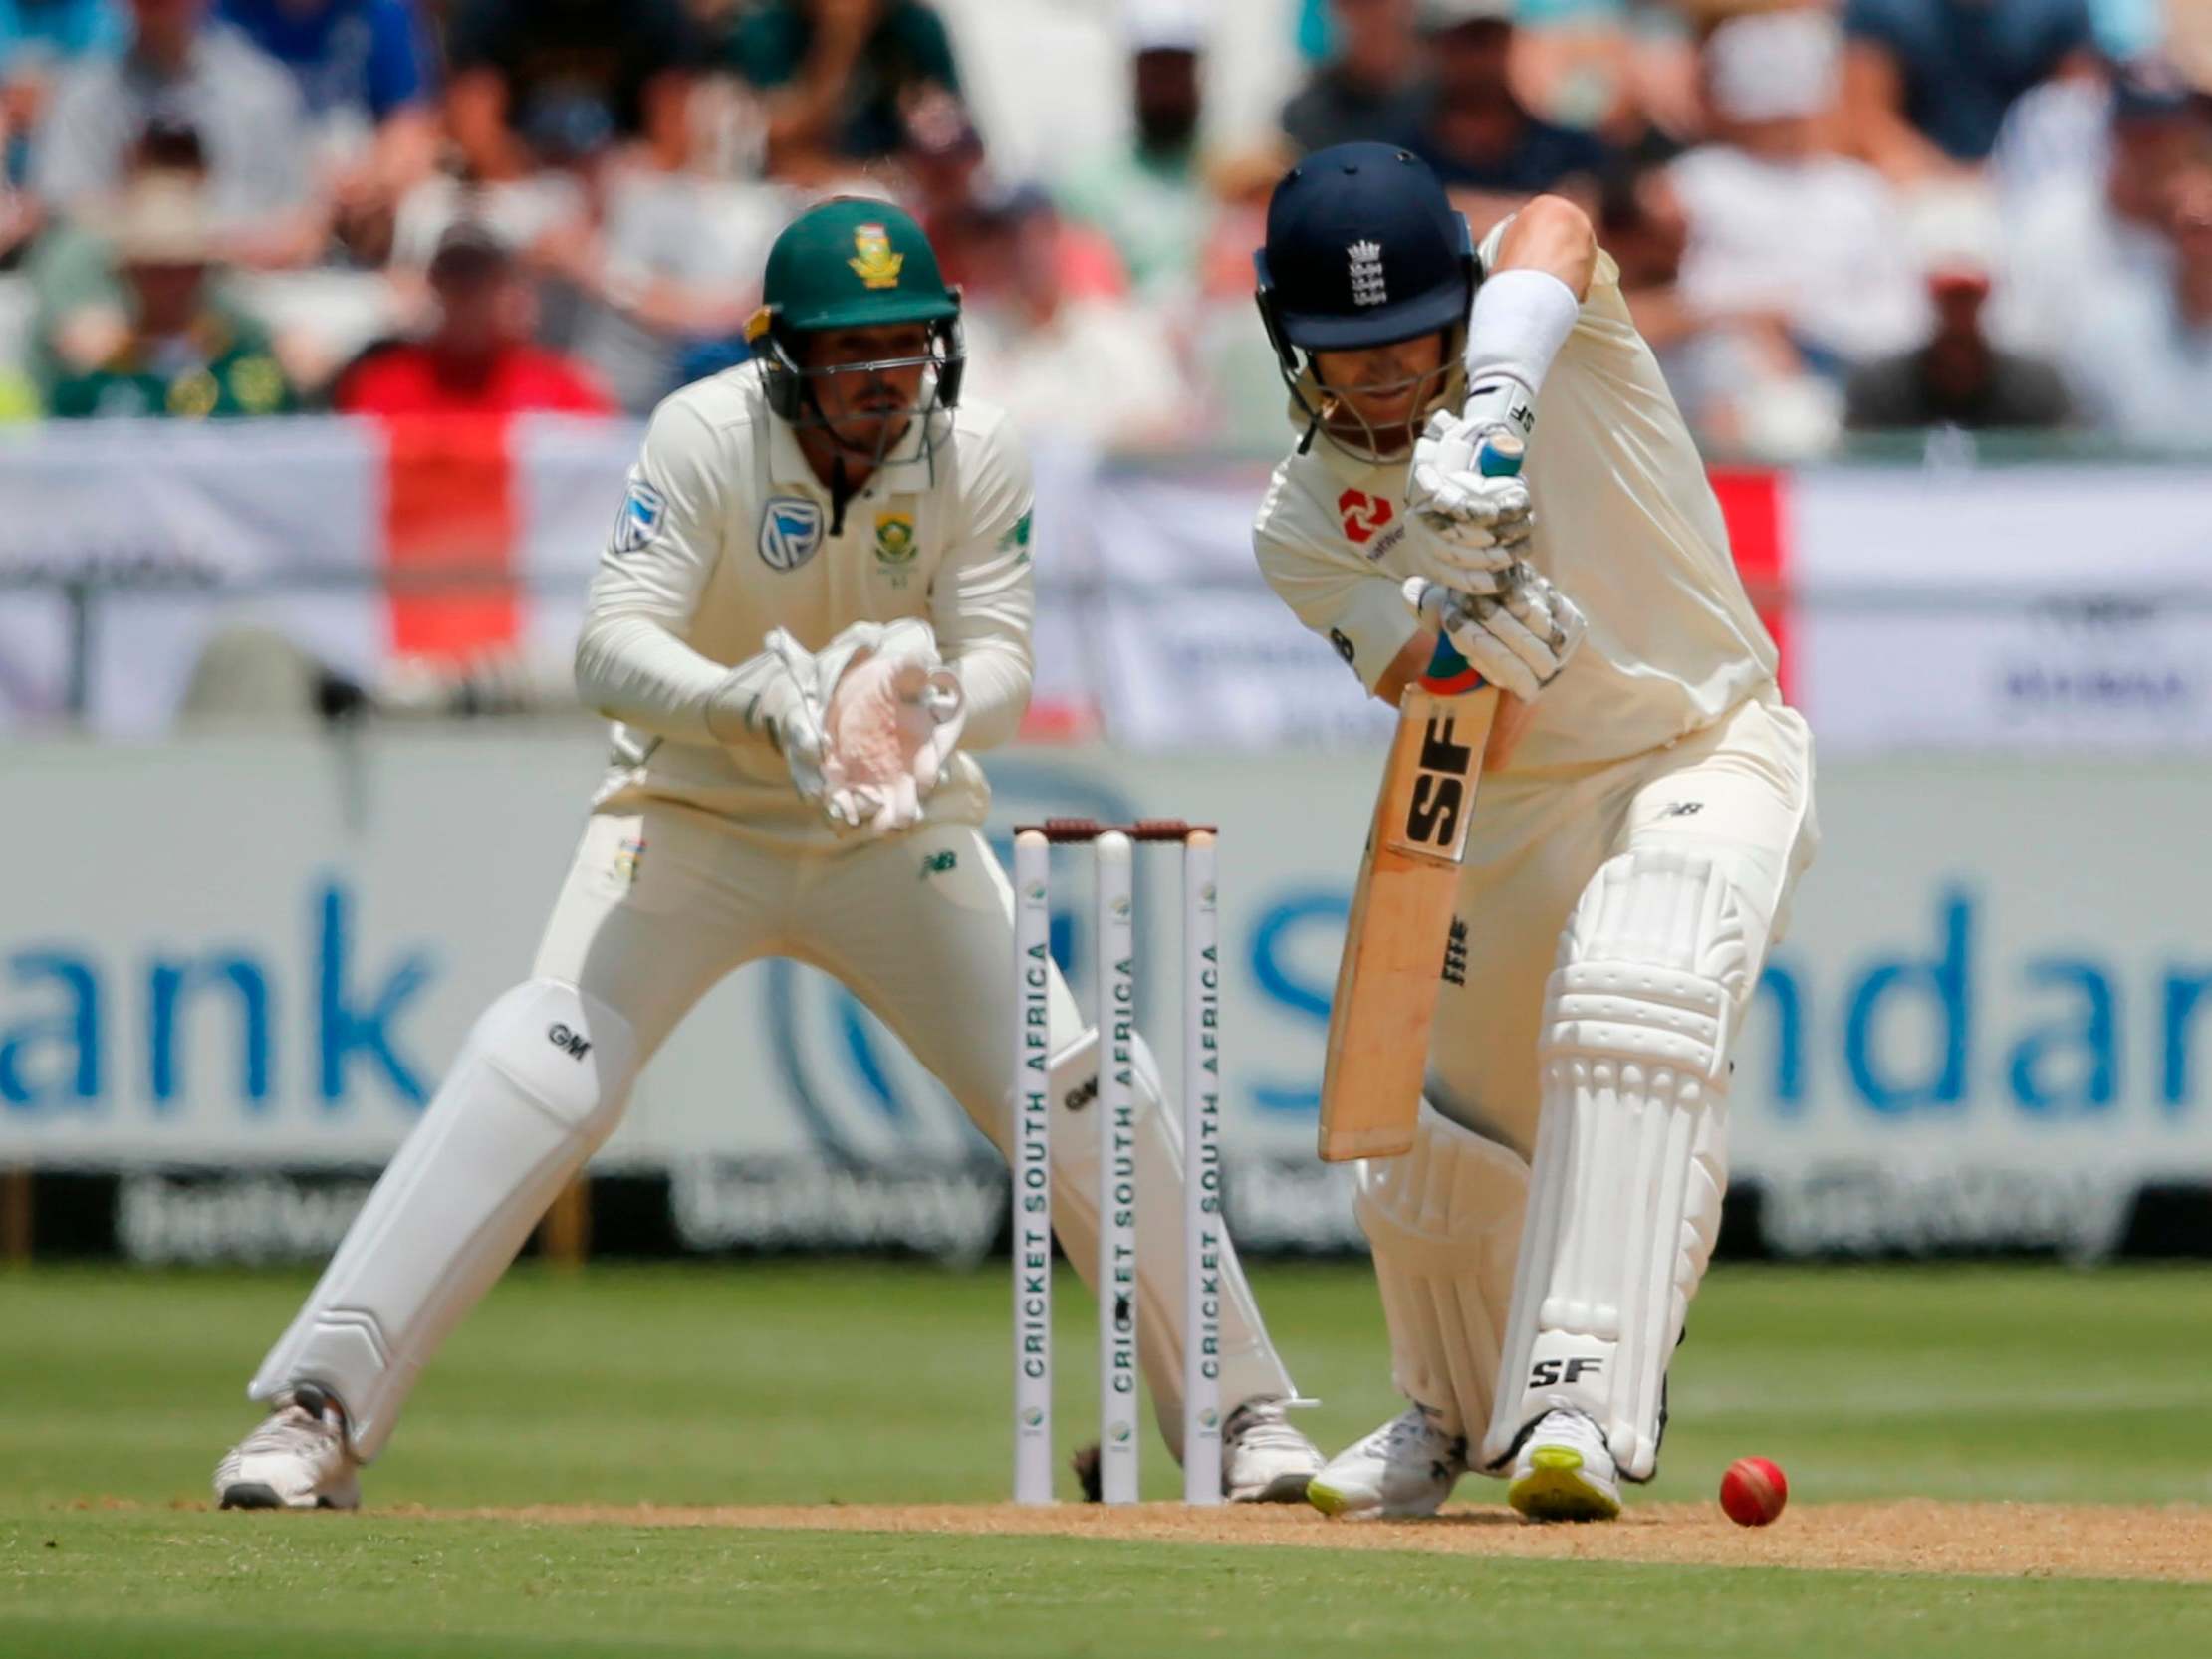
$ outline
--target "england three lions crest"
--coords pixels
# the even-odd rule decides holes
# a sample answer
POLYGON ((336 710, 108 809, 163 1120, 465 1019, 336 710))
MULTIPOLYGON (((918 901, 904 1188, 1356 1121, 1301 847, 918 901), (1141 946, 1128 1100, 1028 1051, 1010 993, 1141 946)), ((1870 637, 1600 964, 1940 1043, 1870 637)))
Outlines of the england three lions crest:
POLYGON ((1352 299, 1355 305, 1364 308, 1386 303, 1387 298, 1381 246, 1372 240, 1363 240, 1351 245, 1348 249, 1352 299))

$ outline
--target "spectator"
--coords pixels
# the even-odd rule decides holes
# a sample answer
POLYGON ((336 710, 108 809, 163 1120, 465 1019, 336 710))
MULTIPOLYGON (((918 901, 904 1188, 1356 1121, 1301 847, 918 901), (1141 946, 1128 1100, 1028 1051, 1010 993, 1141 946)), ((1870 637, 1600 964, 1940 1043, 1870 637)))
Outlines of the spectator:
POLYGON ((1282 111, 1281 126, 1301 153, 1361 139, 1399 140, 1423 121, 1432 88, 1421 71, 1415 0, 1331 0, 1336 45, 1332 56, 1315 71, 1282 111))
MULTIPOLYGON (((1599 245, 1611 255, 1618 269, 1620 288, 1639 333, 1654 350, 1671 384, 1678 378, 1673 358, 1678 347, 1697 334, 1703 323, 1680 298, 1680 275, 1689 235, 1687 218, 1671 174, 1663 167, 1624 165, 1608 175, 1601 193, 1598 225, 1599 245)), ((1690 405, 1676 386, 1676 397, 1690 414, 1690 405)))
POLYGON ((1978 431, 2050 429, 2066 424, 2072 411, 2064 382, 2051 363, 2000 349, 1990 339, 1984 320, 1996 267, 1997 230, 1993 206, 1978 192, 1969 191, 1923 202, 1921 212, 1925 278, 1934 320, 1933 334, 1911 351, 1865 363, 1850 375, 1846 389, 1845 426, 1859 432, 1946 426, 1978 431))
POLYGON ((1901 185, 1984 162, 1994 147, 2007 111, 2023 94, 2066 68, 2089 68, 2093 37, 2086 0, 1845 0, 1843 17, 1848 42, 1843 75, 1843 127, 1848 147, 1901 185))
POLYGON ((1551 191, 1572 195, 1595 212, 1598 180, 1608 160, 1604 146, 1590 134, 1550 124, 1534 116, 1521 101, 1510 74, 1515 41, 1514 0, 1426 0, 1427 41, 1436 79, 1436 96, 1429 115, 1408 139, 1408 147, 1428 161, 1468 215, 1478 236, 1534 194, 1551 191))
POLYGON ((2212 445, 2212 143, 2207 143, 2167 184, 2161 211, 2162 260, 2134 265, 2093 295, 2093 303, 2082 306, 2065 365, 2099 428, 2130 443, 2161 449, 2212 445))
POLYGON ((621 154, 605 166, 587 200, 588 217, 532 248, 533 261, 553 282, 549 302, 569 308, 548 338, 561 340, 608 382, 625 409, 644 414, 679 383, 679 363, 695 343, 735 337, 758 305, 758 275, 774 237, 791 216, 794 203, 776 186, 738 184, 660 168, 646 158, 621 154))
MULTIPOLYGON (((60 222, 40 238, 24 265, 35 300, 31 359, 37 377, 49 383, 61 374, 90 371, 119 350, 128 331, 128 297, 118 268, 117 253, 98 214, 60 222)), ((197 130, 172 118, 158 115, 129 151, 122 194, 128 194, 141 178, 167 176, 203 192, 208 170, 197 130)))
POLYGON ((545 410, 592 414, 613 413, 615 402, 589 368, 530 343, 536 312, 530 286, 509 247, 483 226, 463 222, 446 231, 429 266, 428 279, 435 304, 435 321, 424 335, 371 348, 342 374, 332 401, 342 412, 389 415, 472 412, 498 414, 545 410))
POLYGON ((766 96, 769 166, 774 173, 811 182, 848 170, 851 162, 889 156, 901 143, 901 105, 929 87, 958 95, 962 87, 949 36, 937 12, 919 0, 770 0, 738 21, 729 38, 728 60, 739 76, 766 96))
MULTIPOLYGON (((912 100, 903 114, 904 138, 898 156, 911 206, 937 253, 947 281, 957 286, 985 287, 997 276, 980 263, 986 251, 999 252, 1004 238, 979 234, 993 206, 1005 194, 992 178, 981 138, 960 102, 950 93, 931 88, 912 100)), ((1097 229, 1054 215, 1058 227, 1053 254, 1062 291, 1072 297, 1119 297, 1127 292, 1128 280, 1112 243, 1097 229)), ((1249 268, 1249 247, 1242 252, 1249 268)))
POLYGON ((1074 217, 1100 229, 1111 240, 1138 294, 1153 302, 1181 305, 1196 289, 1200 259, 1216 206, 1199 164, 1199 130, 1203 106, 1201 67, 1206 29, 1188 0, 1134 0, 1127 18, 1133 132, 1124 144, 1071 173, 1061 189, 1061 205, 1074 217))
POLYGON ((441 127, 433 100, 432 48, 409 0, 218 0, 217 16, 234 25, 291 72, 319 133, 318 149, 341 237, 368 263, 380 264, 389 250, 396 207, 405 191, 431 171, 441 127))
POLYGON ((970 290, 964 319, 971 370, 993 401, 1007 408, 1025 433, 1072 438, 1097 447, 1158 447, 1185 436, 1197 405, 1158 319, 1122 300, 1103 295, 1071 296, 1060 279, 1061 221, 1049 195, 1034 187, 1015 190, 984 204, 967 232, 978 284, 970 290))
POLYGON ((22 183, 28 158, 30 135, 44 119, 57 74, 66 63, 89 55, 113 51, 125 36, 117 0, 0 0, 0 137, 5 143, 4 181, 22 183))
POLYGON ((1690 242, 1681 269, 1682 298, 1699 315, 1781 325, 1792 347, 1817 368, 1833 371, 1871 356, 1901 350, 1917 338, 1925 317, 1924 299, 1901 240, 1897 205, 1878 172, 1830 150, 1822 135, 1836 99, 1838 42, 1835 25, 1823 11, 1793 9, 1732 18, 1710 36, 1703 56, 1714 139, 1675 161, 1671 178, 1687 215, 1690 242))
POLYGON ((2175 186, 2212 142, 2212 104, 2168 63, 2149 59, 2124 67, 2101 102, 2097 126, 2083 146, 2092 158, 2090 169, 2038 171, 2041 189, 2012 191, 2008 279, 1997 297, 1998 327, 2007 342, 2055 356, 2068 366, 2082 337, 2080 319, 2085 295, 2163 290, 2173 254, 2166 221, 2175 186))
POLYGON ((725 182, 664 164, 654 147, 619 145, 612 112, 588 97, 540 100, 523 140, 532 165, 517 181, 472 187, 435 177, 409 197, 402 210, 396 259, 402 269, 421 269, 444 231, 459 220, 479 221, 520 252, 525 265, 540 281, 541 340, 586 361, 626 409, 644 413, 676 384, 679 364, 694 344, 733 336, 756 305, 757 275, 768 244, 790 216, 790 201, 778 187, 725 182))
POLYGON ((263 330, 215 303, 214 288, 223 233, 210 201, 199 186, 179 174, 144 176, 131 185, 107 226, 128 302, 124 336, 106 359, 82 373, 66 373, 49 388, 49 410, 56 417, 153 416, 199 418, 279 413, 294 406, 293 391, 263 330))
POLYGON ((680 0, 453 0, 446 40, 451 79, 446 105, 451 133, 473 178, 488 183, 516 180, 529 172, 533 156, 524 135, 562 109, 593 103, 609 112, 617 138, 641 137, 664 167, 681 167, 690 147, 688 104, 698 52, 697 36, 680 0))
POLYGON ((64 75, 32 159, 31 180, 48 207, 64 213, 80 212, 118 188, 128 166, 131 148, 154 116, 175 117, 196 130, 207 155, 208 203, 238 264, 265 266, 298 265, 321 254, 330 226, 328 210, 315 196, 308 166, 310 137, 305 107, 285 70, 232 27, 209 20, 206 0, 129 0, 133 29, 129 51, 117 58, 86 58, 64 75))

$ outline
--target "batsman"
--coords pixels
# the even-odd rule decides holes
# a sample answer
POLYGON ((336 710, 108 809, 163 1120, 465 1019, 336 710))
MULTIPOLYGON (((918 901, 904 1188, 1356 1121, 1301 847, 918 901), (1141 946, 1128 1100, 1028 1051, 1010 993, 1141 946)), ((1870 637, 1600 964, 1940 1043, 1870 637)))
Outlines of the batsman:
MULTIPOLYGON (((842 197, 810 209, 783 232, 768 255, 751 362, 678 391, 654 413, 594 582, 576 655, 582 697, 614 721, 612 761, 528 977, 486 1010, 297 1317, 266 1357, 248 1392, 270 1415, 220 1462, 213 1484, 222 1507, 356 1507, 359 1468, 382 1450, 424 1364, 508 1265, 544 1211, 618 1122, 638 1071, 696 1000, 740 963, 779 954, 831 973, 888 1025, 1004 1153, 1013 1127, 1013 895, 982 832, 990 792, 973 754, 1013 738, 1031 692, 1033 592, 1031 475, 1023 447, 1001 412, 964 396, 959 301, 914 220, 886 202, 842 197)), ((1140 1047, 1130 1150, 1141 1192, 1132 1316, 1162 1430, 1180 1451, 1182 1265, 1180 1128, 1140 1047)), ((1232 1253, 1220 1275, 1223 1486, 1230 1499, 1298 1501, 1321 1457, 1282 1413, 1294 1391, 1232 1253)), ((1053 1212, 1066 1253, 1089 1278, 1098 1271, 1099 1136, 1079 1114, 1094 1092, 1096 1040, 1056 973, 1050 991, 1053 1212)))
POLYGON ((1700 457, 1583 211, 1561 198, 1537 197, 1477 245, 1426 165, 1391 145, 1350 144, 1314 153, 1274 190, 1259 267, 1259 300, 1302 433, 1257 515, 1256 556, 1274 591, 1387 703, 1421 681, 1441 637, 1503 698, 1458 871, 1420 1100, 1361 1102, 1362 1113, 1410 1117, 1410 1151, 1357 1165, 1355 1208, 1371 1248, 1404 1412, 1329 1462, 1308 1493, 1329 1514, 1433 1514, 1469 1469, 1507 1478, 1509 1502, 1532 1521, 1613 1519, 1622 1483, 1652 1477, 1666 1416, 1665 1374, 1715 1240, 1725 1182, 1730 1045, 1816 839, 1810 736, 1778 691, 1776 653, 1741 586, 1700 457))

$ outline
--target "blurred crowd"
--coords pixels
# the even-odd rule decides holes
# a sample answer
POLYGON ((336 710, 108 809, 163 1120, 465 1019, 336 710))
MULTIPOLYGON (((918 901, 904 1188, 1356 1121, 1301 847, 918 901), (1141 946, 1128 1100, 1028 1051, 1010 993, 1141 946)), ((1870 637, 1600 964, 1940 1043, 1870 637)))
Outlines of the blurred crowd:
POLYGON ((0 0, 0 415, 224 417, 296 410, 642 412, 682 380, 740 359, 767 244, 796 210, 825 193, 891 194, 917 211, 966 297, 972 385, 1044 435, 1115 449, 1272 446, 1286 428, 1251 300, 1251 255, 1272 181, 1303 150, 1359 136, 1399 141, 1435 164, 1481 232, 1538 190, 1584 202, 1687 413, 1714 447, 1787 458, 1823 453, 1853 429, 2066 429, 2144 447, 2212 446, 2212 0, 1064 0, 1101 21, 1098 78, 1126 106, 1123 138, 1029 169, 1005 165, 960 31, 1021 26, 1030 8, 904 0, 0 0), (1297 55, 1274 129, 1226 132, 1208 118, 1209 69, 1229 7, 1272 12, 1297 55))

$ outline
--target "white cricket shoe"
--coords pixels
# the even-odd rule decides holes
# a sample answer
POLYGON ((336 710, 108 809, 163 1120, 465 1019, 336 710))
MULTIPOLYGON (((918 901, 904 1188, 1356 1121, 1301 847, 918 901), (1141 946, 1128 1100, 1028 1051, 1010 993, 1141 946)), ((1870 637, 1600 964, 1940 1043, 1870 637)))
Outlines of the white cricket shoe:
POLYGON ((303 1383, 276 1396, 269 1417, 219 1462, 213 1483, 220 1509, 356 1509, 360 1506, 359 1465, 346 1445, 343 1412, 323 1389, 303 1383))
POLYGON ((1256 1399, 1241 1405, 1222 1425, 1223 1494, 1230 1503, 1300 1503, 1306 1499, 1309 1482, 1324 1466, 1320 1450, 1308 1437, 1290 1425, 1282 1400, 1256 1399))
POLYGON ((1526 1520, 1533 1522, 1585 1522, 1616 1519, 1621 1503, 1615 1463, 1597 1424, 1583 1412, 1555 1408, 1542 1417, 1523 1441, 1518 1452, 1508 1494, 1509 1503, 1526 1520))
POLYGON ((1307 1498, 1314 1507, 1331 1516, 1391 1519, 1425 1517, 1435 1514, 1467 1470, 1465 1438, 1447 1433, 1431 1409, 1415 1404, 1334 1458, 1308 1483, 1307 1498))

